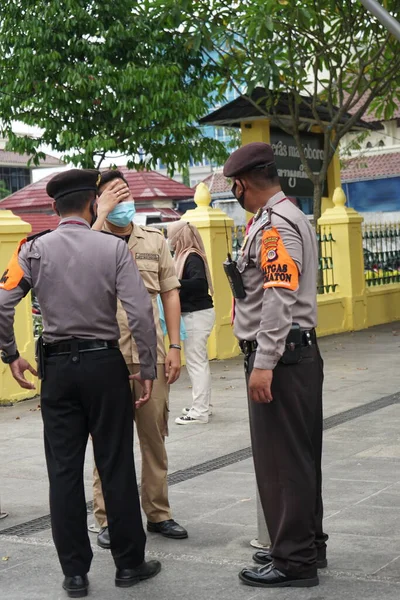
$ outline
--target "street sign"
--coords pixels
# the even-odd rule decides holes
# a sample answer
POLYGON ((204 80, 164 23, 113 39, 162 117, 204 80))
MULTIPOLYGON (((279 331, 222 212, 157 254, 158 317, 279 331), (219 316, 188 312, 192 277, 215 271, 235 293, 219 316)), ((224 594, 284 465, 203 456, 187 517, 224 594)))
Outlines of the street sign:
MULTIPOLYGON (((270 142, 273 148, 280 181, 283 190, 288 196, 313 198, 313 184, 307 175, 299 157, 299 152, 294 138, 281 130, 271 128, 270 133, 270 142)), ((320 172, 324 156, 324 138, 322 134, 308 133, 301 133, 301 139, 305 154, 310 166, 314 173, 320 172)), ((327 185, 325 181, 324 191, 323 195, 327 195, 327 185)))

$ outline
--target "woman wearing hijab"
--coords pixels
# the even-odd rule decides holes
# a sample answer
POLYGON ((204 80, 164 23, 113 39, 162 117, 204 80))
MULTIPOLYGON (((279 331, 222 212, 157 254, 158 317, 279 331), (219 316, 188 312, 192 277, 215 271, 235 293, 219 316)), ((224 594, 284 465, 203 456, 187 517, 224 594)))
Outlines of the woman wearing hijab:
POLYGON ((181 285, 180 292, 181 311, 186 330, 187 338, 184 343, 187 370, 192 384, 192 407, 183 409, 183 415, 177 418, 175 422, 180 425, 208 423, 210 411, 211 387, 211 376, 207 351, 207 342, 215 321, 215 314, 212 301, 213 287, 204 246, 197 228, 185 221, 181 220, 167 225, 169 246, 174 253, 175 268, 181 285))

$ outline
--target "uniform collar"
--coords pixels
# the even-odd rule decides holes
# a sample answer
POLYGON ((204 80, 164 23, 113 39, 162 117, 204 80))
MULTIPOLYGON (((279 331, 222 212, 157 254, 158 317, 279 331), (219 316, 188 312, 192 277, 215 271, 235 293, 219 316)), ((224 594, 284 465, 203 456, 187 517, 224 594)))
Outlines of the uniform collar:
POLYGON ((143 229, 138 225, 132 222, 133 228, 128 242, 128 246, 130 249, 136 246, 138 242, 138 239, 143 239, 145 236, 143 232, 143 229))
POLYGON ((90 225, 86 220, 81 217, 73 215, 60 219, 59 226, 63 225, 70 226, 79 226, 83 225, 90 229, 90 225))
POLYGON ((270 198, 266 204, 262 207, 260 207, 254 217, 254 222, 257 222, 261 216, 267 209, 271 208, 278 203, 286 199, 286 196, 283 191, 280 191, 270 198))
POLYGON ((280 191, 270 198, 264 208, 270 208, 277 204, 279 202, 287 198, 285 193, 282 191, 280 191))

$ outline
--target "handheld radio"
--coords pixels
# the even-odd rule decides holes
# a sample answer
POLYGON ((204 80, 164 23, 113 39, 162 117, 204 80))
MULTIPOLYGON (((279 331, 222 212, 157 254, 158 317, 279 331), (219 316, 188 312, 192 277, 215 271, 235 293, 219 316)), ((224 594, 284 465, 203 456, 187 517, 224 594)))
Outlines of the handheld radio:
POLYGON ((236 261, 233 261, 230 253, 229 252, 229 246, 227 230, 226 221, 224 221, 225 227, 226 238, 227 246, 227 259, 224 261, 223 266, 226 275, 234 298, 237 299, 241 299, 245 298, 246 294, 243 283, 241 275, 237 268, 237 265, 236 261))

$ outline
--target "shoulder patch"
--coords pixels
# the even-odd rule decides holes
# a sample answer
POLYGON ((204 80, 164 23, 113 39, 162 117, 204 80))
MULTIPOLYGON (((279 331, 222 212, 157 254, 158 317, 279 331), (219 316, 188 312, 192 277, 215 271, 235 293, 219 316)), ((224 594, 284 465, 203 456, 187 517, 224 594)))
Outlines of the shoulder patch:
POLYGON ((294 291, 298 288, 299 276, 297 266, 285 248, 283 241, 277 229, 273 227, 269 229, 262 232, 261 254, 261 266, 264 277, 264 281, 263 288, 277 287, 284 288, 294 291))
POLYGON ((21 248, 27 241, 26 238, 20 241, 11 258, 0 280, 0 288, 5 290, 10 291, 14 289, 19 286, 25 275, 23 270, 20 265, 18 260, 18 256, 21 248))
POLYGON ((141 228, 147 232, 154 233, 156 233, 163 236, 164 238, 164 235, 162 231, 160 229, 149 226, 146 226, 142 225, 141 228))
POLYGON ((54 230, 49 229, 44 231, 43 231, 33 235, 27 237, 26 240, 28 242, 32 241, 44 235, 52 232, 54 230))

